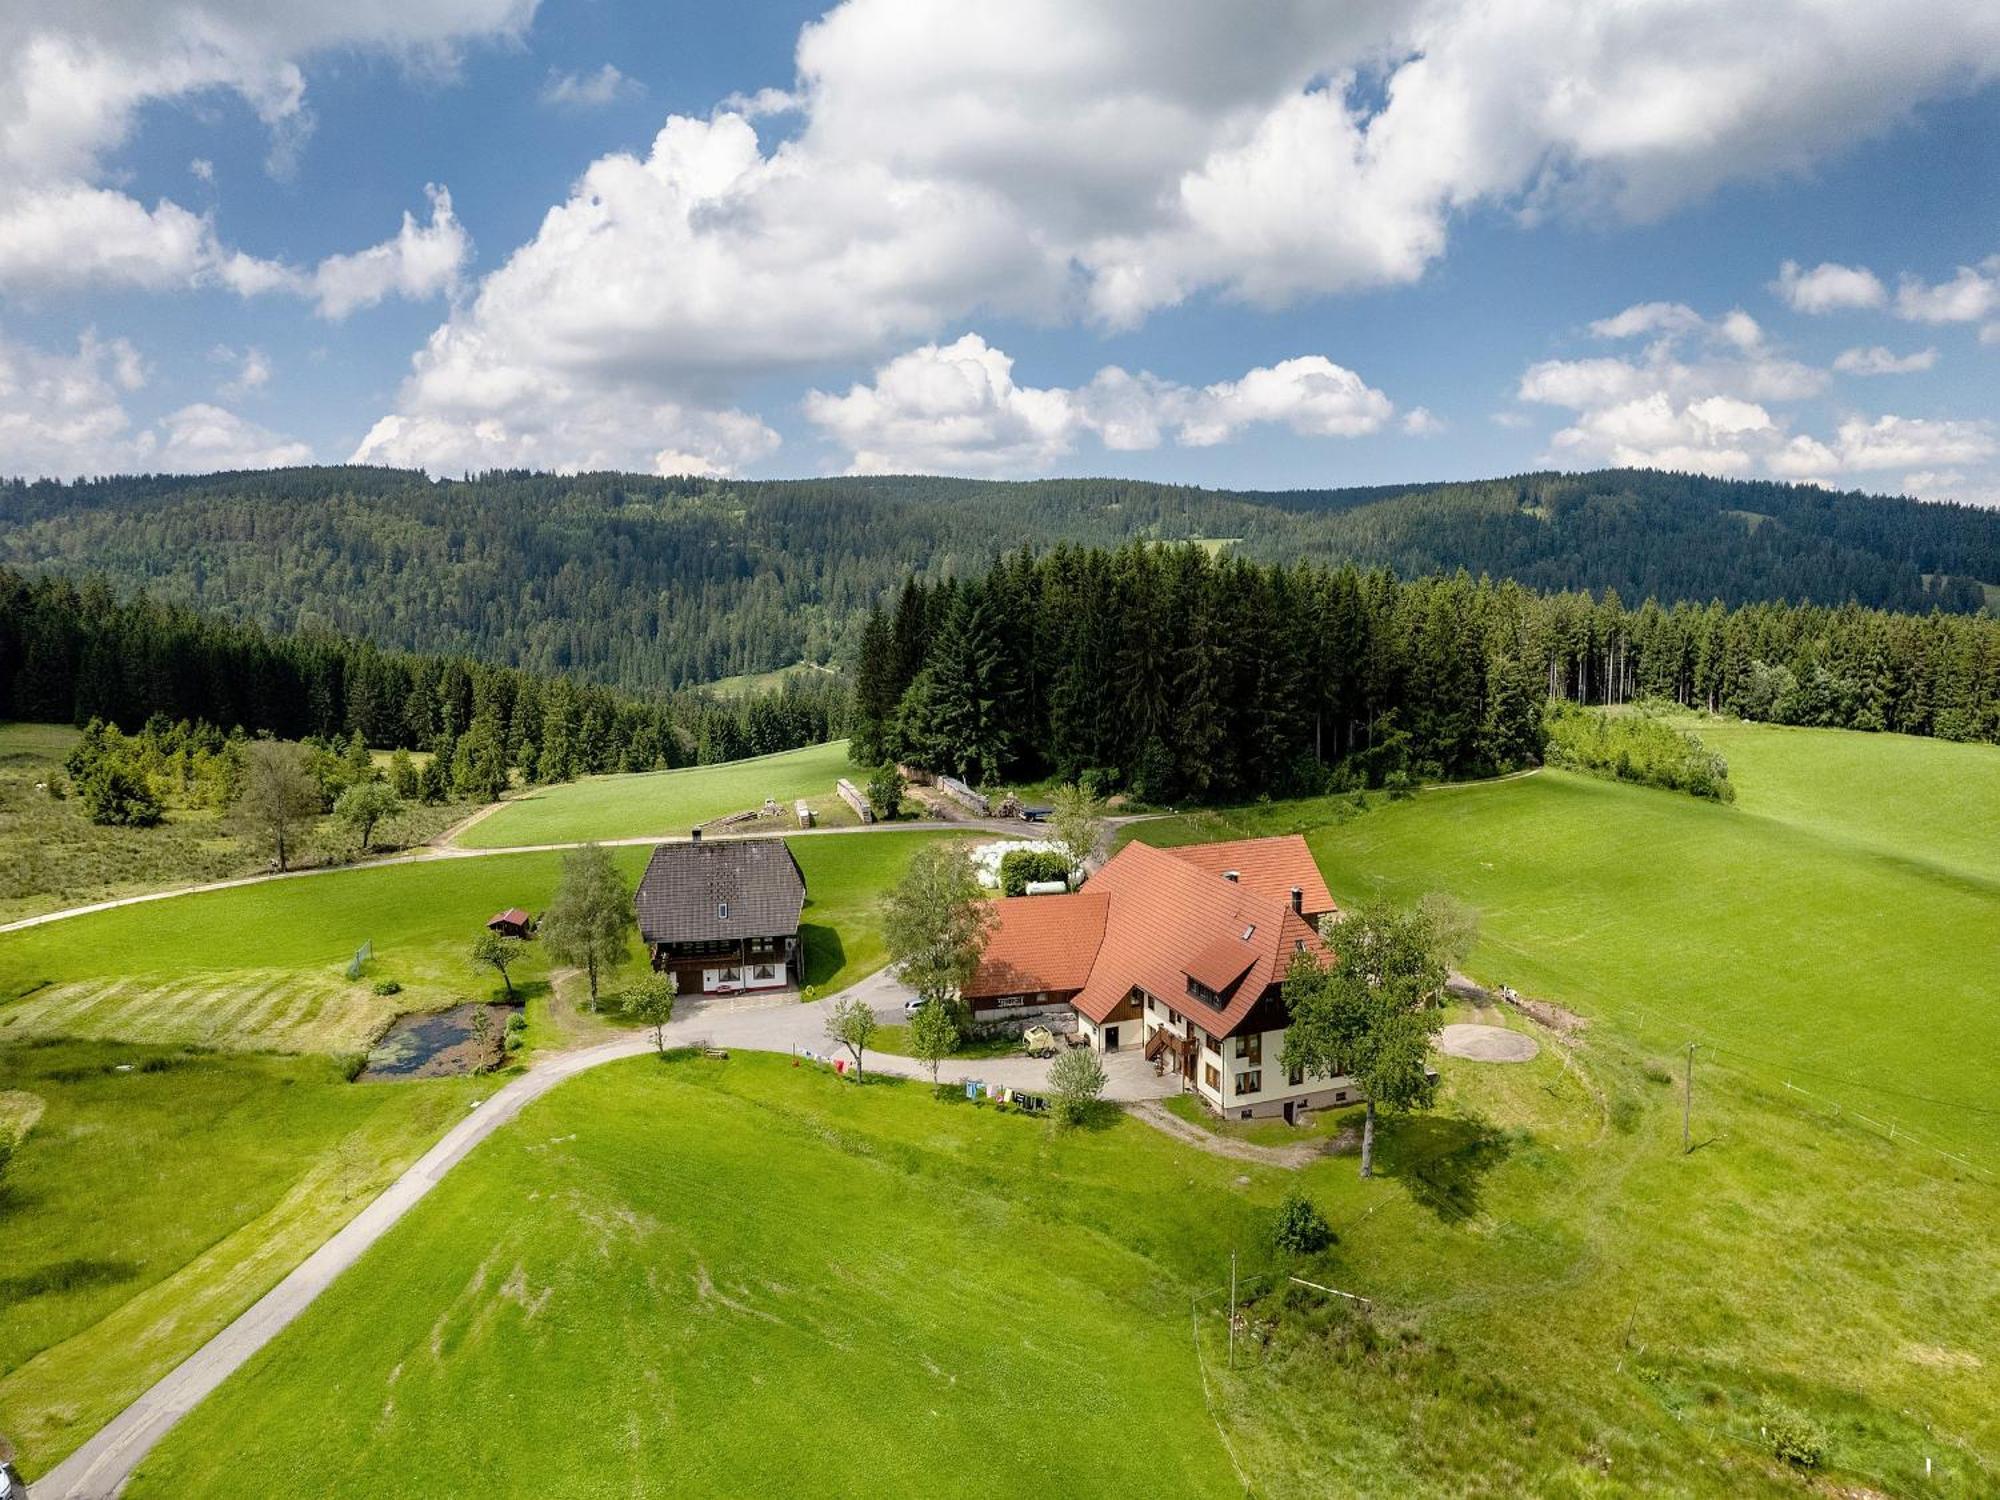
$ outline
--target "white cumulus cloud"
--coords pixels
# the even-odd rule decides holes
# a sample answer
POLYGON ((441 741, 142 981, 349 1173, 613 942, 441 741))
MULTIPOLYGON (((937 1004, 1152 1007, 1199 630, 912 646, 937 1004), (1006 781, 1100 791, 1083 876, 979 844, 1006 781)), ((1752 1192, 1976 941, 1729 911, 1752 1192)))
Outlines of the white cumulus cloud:
POLYGON ((643 92, 642 87, 608 61, 595 70, 586 72, 551 71, 540 93, 542 102, 560 108, 582 110, 601 108, 643 92))
POLYGON ((1926 323, 1951 323, 1982 322, 2000 313, 2000 254, 1983 260, 1977 267, 1961 266, 1949 280, 1929 284, 1919 278, 1906 276, 1899 282, 1895 308, 1900 317, 1926 323))
POLYGON ((1833 368, 1840 373, 1868 376, 1918 373, 1934 368, 1938 352, 1933 348, 1927 348, 1900 355, 1883 346, 1849 348, 1840 353, 1833 361, 1833 368))
POLYGON ((0 475, 71 477, 142 471, 189 471, 282 466, 311 462, 311 450, 217 406, 199 403, 184 406, 150 425, 135 424, 126 407, 126 398, 147 384, 143 361, 129 341, 84 333, 72 353, 45 350, 0 336, 0 475))
MULTIPOLYGON (((1310 0, 1161 8, 1138 0, 1022 0, 1001 8, 942 0, 844 0, 802 31, 789 86, 746 92, 707 117, 671 116, 647 151, 603 156, 419 354, 392 413, 434 434, 484 417, 475 394, 557 384, 570 393, 722 411, 768 374, 882 357, 982 316, 1126 326, 1204 293, 1273 307, 1333 292, 1416 281, 1446 250, 1454 217, 1484 206, 1529 218, 1554 212, 1598 221, 1656 217, 1724 182, 1804 169, 1829 151, 1896 125, 1913 105, 2000 77, 2000 9, 1977 0, 1892 0, 1641 0, 1615 7, 1579 0, 1318 3, 1310 0), (781 114, 785 127, 760 141, 757 122, 781 114)), ((1747 315, 1715 336, 1760 339, 1747 315)))
POLYGON ((460 273, 470 254, 470 240, 454 214, 448 189, 434 184, 425 188, 432 209, 429 224, 420 224, 406 211, 397 236, 360 252, 323 259, 311 277, 311 289, 320 315, 337 320, 360 308, 372 306, 393 295, 416 300, 456 290, 460 273))
POLYGON ((884 363, 871 383, 853 385, 844 395, 812 390, 803 406, 809 420, 848 451, 850 472, 940 472, 983 475, 1029 475, 1046 472, 1090 434, 1114 451, 1156 448, 1169 437, 1185 446, 1208 446, 1229 440, 1257 424, 1281 425, 1305 437, 1355 437, 1379 431, 1394 417, 1394 404, 1353 372, 1317 354, 1251 370, 1238 379, 1195 387, 1110 365, 1081 388, 1036 388, 1015 383, 1012 358, 973 333, 947 345, 926 344, 884 363))
POLYGON ((1888 294, 1881 280, 1869 269, 1825 262, 1806 271, 1796 261, 1786 260, 1772 289, 1795 311, 1818 315, 1842 310, 1880 308, 1888 301, 1888 294))
MULTIPOLYGON (((220 284, 244 295, 280 290, 311 294, 313 275, 228 246, 209 212, 197 213, 164 197, 148 205, 108 178, 105 159, 125 142, 145 106, 224 90, 244 98, 268 130, 279 161, 299 148, 310 128, 302 61, 330 50, 366 49, 435 69, 466 41, 521 35, 532 16, 536 0, 401 0, 396 4, 325 5, 309 0, 201 0, 169 5, 116 2, 82 6, 62 0, 13 0, 0 10, 0 291, 19 294, 99 285, 161 290, 220 284)), ((213 185, 213 165, 198 157, 189 169, 201 183, 213 185)))
MULTIPOLYGON (((1537 362, 1522 372, 1517 399, 1567 409, 1571 421, 1552 436, 1547 458, 1571 466, 1648 466, 1732 476, 1765 474, 1781 478, 1831 483, 1837 477, 1900 469, 1913 472, 1984 463, 1997 452, 1992 422, 1848 414, 1828 439, 1797 430, 1791 404, 1820 394, 1828 372, 1794 362, 1773 347, 1754 322, 1739 311, 1711 321, 1677 305, 1644 304, 1590 325, 1597 336, 1616 339, 1664 330, 1637 358, 1595 357, 1537 362)), ((1834 362, 1843 373, 1886 374, 1928 369, 1936 351, 1899 355, 1883 348, 1849 349, 1834 362)))

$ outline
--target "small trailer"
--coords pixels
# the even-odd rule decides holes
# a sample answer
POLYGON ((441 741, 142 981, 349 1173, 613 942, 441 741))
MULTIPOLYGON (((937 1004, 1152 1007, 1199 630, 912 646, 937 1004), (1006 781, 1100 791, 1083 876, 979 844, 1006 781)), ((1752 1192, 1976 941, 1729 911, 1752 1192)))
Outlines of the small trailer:
POLYGON ((1047 1058, 1054 1055, 1058 1047, 1058 1039, 1046 1026, 1037 1025, 1029 1028, 1023 1033, 1023 1045, 1029 1056, 1037 1058, 1047 1058))

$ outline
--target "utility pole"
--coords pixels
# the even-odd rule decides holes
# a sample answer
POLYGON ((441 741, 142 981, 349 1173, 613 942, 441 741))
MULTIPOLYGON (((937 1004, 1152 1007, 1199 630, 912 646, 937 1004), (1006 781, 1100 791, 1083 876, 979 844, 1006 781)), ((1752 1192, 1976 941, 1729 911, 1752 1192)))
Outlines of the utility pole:
POLYGON ((1231 1251, 1231 1272, 1230 1289, 1228 1367, 1233 1370, 1233 1358, 1237 1296, 1237 1260, 1236 1251, 1231 1251))
POLYGON ((1687 1154, 1691 1152, 1692 1073, 1697 1043, 1689 1042, 1687 1050, 1684 1091, 1684 1108, 1683 1153, 1687 1154))

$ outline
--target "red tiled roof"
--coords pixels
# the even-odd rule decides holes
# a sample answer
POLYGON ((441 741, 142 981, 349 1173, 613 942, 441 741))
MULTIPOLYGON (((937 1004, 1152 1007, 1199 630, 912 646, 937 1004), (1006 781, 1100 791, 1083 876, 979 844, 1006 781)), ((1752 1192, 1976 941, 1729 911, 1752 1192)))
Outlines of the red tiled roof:
POLYGON ((1003 898, 996 903, 998 921, 990 934, 977 974, 962 992, 968 998, 1043 992, 1072 992, 1082 988, 1088 979, 1105 930, 1107 897, 1093 889, 1069 894, 1003 898))
POLYGON ((1202 857, 1190 860, 1187 849, 1163 850, 1136 842, 1126 846, 1092 878, 1086 892, 1108 898, 1104 935, 1088 983, 1074 1001, 1079 1012, 1101 1023, 1136 985, 1192 1017, 1214 1037, 1231 1036, 1270 985, 1280 982, 1295 950, 1325 951, 1311 925, 1289 907, 1289 878, 1283 895, 1274 896, 1248 883, 1230 883, 1208 869, 1242 869, 1252 861, 1239 861, 1219 851, 1241 849, 1239 844, 1196 846, 1202 857), (1252 956, 1220 1010, 1186 994, 1188 967, 1225 943, 1236 945, 1252 956))
POLYGON ((1232 870, 1238 873, 1241 886, 1288 905, 1292 887, 1301 889, 1303 913, 1311 919, 1337 908, 1305 840, 1300 835, 1290 834, 1171 848, 1166 852, 1218 877, 1232 870))
POLYGON ((1219 995, 1223 994, 1248 971, 1257 956, 1254 947, 1233 935, 1220 935, 1186 962, 1184 971, 1190 979, 1219 995))
POLYGON ((1101 1023, 1136 986, 1163 1000, 1219 1039, 1234 1034, 1269 987, 1281 981, 1295 951, 1326 952, 1309 918, 1335 907, 1302 839, 1294 835, 1170 849, 1130 843, 1093 876, 1085 890, 1073 894, 1002 899, 978 972, 963 993, 969 998, 1042 992, 1075 993, 1076 1008, 1101 1023), (1219 1007, 1187 993, 1189 977, 1219 996, 1219 1007), (1302 889, 1303 917, 1289 906, 1292 886, 1302 889), (1240 871, 1238 883, 1221 878, 1225 870, 1240 871))
POLYGON ((503 923, 513 925, 526 926, 531 920, 530 915, 523 909, 517 907, 507 909, 497 914, 489 920, 488 927, 503 923))

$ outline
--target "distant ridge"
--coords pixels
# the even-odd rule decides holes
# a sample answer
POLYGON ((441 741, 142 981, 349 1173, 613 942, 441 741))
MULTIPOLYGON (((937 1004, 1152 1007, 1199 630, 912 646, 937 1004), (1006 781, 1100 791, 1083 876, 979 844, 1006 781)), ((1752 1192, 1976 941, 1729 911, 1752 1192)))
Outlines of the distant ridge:
POLYGON ((191 476, 140 476, 68 483, 0 483, 0 564, 85 575, 287 630, 325 626, 407 650, 458 651, 533 670, 570 672, 629 689, 668 688, 842 655, 859 612, 912 569, 965 575, 1022 546, 1198 540, 1255 560, 1352 561, 1412 575, 1463 568, 1544 590, 1615 590, 1624 599, 1848 602, 1907 611, 1980 611, 2000 577, 2000 513, 1975 507, 1646 470, 1524 474, 1488 480, 1284 491, 1228 491, 1118 479, 995 481, 903 476, 757 481, 500 472, 437 483, 409 470, 345 466, 191 476))

